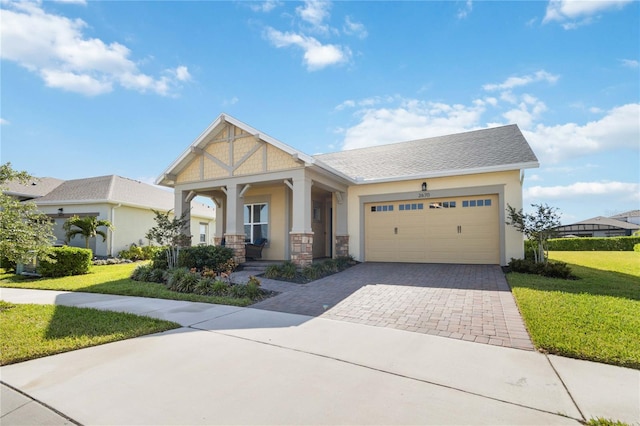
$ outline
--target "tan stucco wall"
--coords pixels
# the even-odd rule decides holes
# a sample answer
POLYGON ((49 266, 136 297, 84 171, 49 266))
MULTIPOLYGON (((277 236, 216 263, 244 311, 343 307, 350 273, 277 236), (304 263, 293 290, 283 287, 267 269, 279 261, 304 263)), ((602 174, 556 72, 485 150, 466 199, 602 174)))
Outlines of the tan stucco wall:
MULTIPOLYGON (((489 173, 437 178, 421 179, 408 181, 372 184, 363 184, 349 187, 348 194, 348 227, 350 244, 349 251, 357 260, 362 261, 364 255, 361 251, 360 240, 365 237, 361 234, 361 226, 360 197, 371 195, 416 192, 416 194, 420 191, 422 182, 427 182, 429 191, 466 188, 499 185, 504 185, 504 209, 508 203, 517 209, 522 208, 522 188, 520 182, 520 171, 516 171, 489 173)), ((523 235, 511 226, 502 223, 505 237, 505 257, 507 262, 512 258, 521 258, 523 254, 523 235)))
POLYGON ((285 191, 290 191, 283 185, 254 188, 249 189, 244 197, 244 203, 248 204, 265 202, 269 202, 269 242, 262 252, 262 259, 267 260, 281 260, 285 259, 285 243, 289 237, 289 231, 287 228, 287 219, 285 191))
MULTIPOLYGON (((87 204, 44 206, 40 206, 39 210, 46 214, 58 214, 58 207, 63 207, 65 214, 71 214, 98 213, 98 219, 109 220, 114 226, 114 232, 108 232, 108 239, 104 243, 101 237, 90 240, 90 247, 96 256, 117 256, 120 251, 128 248, 133 243, 146 245, 150 242, 144 237, 148 230, 156 225, 154 213, 149 209, 126 206, 115 207, 118 205, 102 203, 103 204, 87 204)), ((208 244, 213 244, 212 238, 215 222, 213 218, 192 215, 190 226, 193 244, 198 244, 199 230, 200 223, 209 223, 208 244)), ((62 229, 62 225, 66 219, 55 219, 54 233, 59 240, 66 240, 62 229)), ((85 244, 84 238, 76 237, 68 243, 72 246, 84 248, 85 244)))

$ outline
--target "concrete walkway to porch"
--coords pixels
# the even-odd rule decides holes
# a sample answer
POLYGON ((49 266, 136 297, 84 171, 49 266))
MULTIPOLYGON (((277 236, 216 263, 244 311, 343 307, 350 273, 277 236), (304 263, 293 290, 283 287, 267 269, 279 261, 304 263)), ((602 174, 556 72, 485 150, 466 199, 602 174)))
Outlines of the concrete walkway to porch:
MULTIPOLYGON (((362 324, 399 329, 414 332, 519 349, 533 350, 533 346, 525 327, 501 268, 495 265, 415 264, 385 263, 363 263, 344 271, 307 284, 296 284, 261 278, 262 287, 282 293, 253 305, 252 308, 313 316, 362 324)), ((237 282, 246 281, 251 273, 237 271, 232 278, 237 282)))

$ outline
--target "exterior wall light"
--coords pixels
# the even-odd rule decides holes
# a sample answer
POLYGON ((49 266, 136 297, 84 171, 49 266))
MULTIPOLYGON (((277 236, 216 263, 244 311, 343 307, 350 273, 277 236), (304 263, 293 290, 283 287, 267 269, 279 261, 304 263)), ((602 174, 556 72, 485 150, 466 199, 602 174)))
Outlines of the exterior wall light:
POLYGON ((427 190, 427 184, 426 182, 422 182, 422 184, 421 188, 423 192, 426 192, 427 190))
POLYGON ((62 207, 58 209, 58 216, 63 216, 63 213, 64 211, 62 207))

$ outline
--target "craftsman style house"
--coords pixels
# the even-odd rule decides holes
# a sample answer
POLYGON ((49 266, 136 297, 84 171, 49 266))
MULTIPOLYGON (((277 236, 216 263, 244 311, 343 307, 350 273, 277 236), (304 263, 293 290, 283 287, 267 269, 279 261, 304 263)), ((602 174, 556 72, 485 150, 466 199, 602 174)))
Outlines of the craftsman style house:
POLYGON ((537 159, 517 126, 512 125, 433 138, 312 156, 303 153, 227 115, 220 115, 159 177, 155 183, 175 189, 175 214, 188 213, 194 196, 210 197, 217 207, 214 242, 233 248, 237 262, 245 262, 245 244, 265 237, 268 242, 263 252, 263 259, 290 260, 301 266, 309 264, 313 258, 351 255, 358 261, 506 264, 510 258, 518 258, 523 256, 523 237, 517 230, 505 224, 505 206, 522 207, 522 183, 525 169, 538 167, 537 159))

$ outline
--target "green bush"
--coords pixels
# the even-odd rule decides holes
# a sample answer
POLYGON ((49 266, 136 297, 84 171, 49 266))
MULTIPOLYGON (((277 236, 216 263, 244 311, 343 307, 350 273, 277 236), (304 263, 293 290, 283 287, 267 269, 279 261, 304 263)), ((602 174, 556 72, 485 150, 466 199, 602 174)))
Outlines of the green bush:
POLYGON ((216 281, 213 277, 206 277, 200 279, 195 286, 193 292, 197 294, 204 295, 208 295, 212 294, 212 288, 216 281))
MULTIPOLYGON (((224 264, 233 259, 233 252, 230 248, 222 246, 194 246, 180 248, 178 258, 178 267, 184 267, 188 269, 194 268, 201 271, 205 268, 220 272, 224 264)), ((166 252, 167 248, 161 248, 153 254, 153 264, 154 268, 164 269, 168 269, 167 258, 166 252)))
POLYGON ((120 251, 118 257, 125 259, 136 261, 143 260, 149 260, 153 259, 156 253, 163 250, 165 248, 158 246, 138 246, 133 242, 128 249, 120 251))
POLYGON ((640 252, 640 244, 635 244, 634 247, 634 252, 640 252))
POLYGON ((555 262, 537 263, 530 259, 514 259, 512 258, 508 265, 509 269, 513 272, 532 274, 544 276, 552 278, 571 279, 575 279, 569 266, 563 262, 555 262))
POLYGON ((92 251, 88 249, 64 246, 65 247, 55 247, 51 248, 51 256, 54 261, 41 260, 37 269, 37 272, 44 277, 59 277, 84 274, 88 273, 92 264, 92 251))
POLYGON ((0 268, 3 268, 8 271, 15 271, 16 267, 16 263, 11 261, 4 256, 0 256, 0 268))
POLYGON ((633 251, 636 244, 640 244, 640 237, 633 237, 598 237, 562 238, 550 239, 548 247, 550 251, 633 251))
POLYGON ((191 272, 186 268, 175 268, 168 271, 167 276, 166 287, 170 290, 174 291, 178 291, 178 287, 180 282, 185 275, 191 272))
POLYGON ((132 273, 130 277, 132 279, 136 281, 150 281, 150 274, 151 274, 153 270, 152 265, 141 265, 137 267, 136 267, 132 273))
POLYGON ((229 290, 230 285, 224 281, 217 279, 212 285, 211 292, 212 290, 213 295, 219 296, 223 296, 227 294, 229 290))
POLYGON ((181 249, 178 258, 178 267, 195 268, 200 271, 206 267, 217 271, 219 267, 233 257, 233 252, 230 248, 222 246, 215 246, 208 245, 204 246, 194 246, 181 249))

